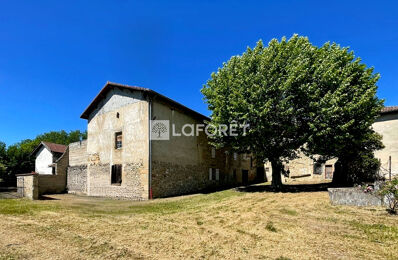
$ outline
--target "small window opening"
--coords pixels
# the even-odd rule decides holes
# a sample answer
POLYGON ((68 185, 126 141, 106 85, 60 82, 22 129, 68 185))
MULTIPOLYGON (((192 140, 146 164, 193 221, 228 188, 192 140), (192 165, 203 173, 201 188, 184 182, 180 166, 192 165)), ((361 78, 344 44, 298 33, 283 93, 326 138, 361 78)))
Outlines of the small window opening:
POLYGON ((122 148, 122 132, 117 132, 115 135, 115 148, 118 149, 122 148))
POLYGON ((121 117, 120 116, 119 112, 117 112, 116 115, 117 118, 121 117))
POLYGON ((321 163, 315 162, 314 165, 313 174, 321 175, 323 171, 323 164, 321 163))

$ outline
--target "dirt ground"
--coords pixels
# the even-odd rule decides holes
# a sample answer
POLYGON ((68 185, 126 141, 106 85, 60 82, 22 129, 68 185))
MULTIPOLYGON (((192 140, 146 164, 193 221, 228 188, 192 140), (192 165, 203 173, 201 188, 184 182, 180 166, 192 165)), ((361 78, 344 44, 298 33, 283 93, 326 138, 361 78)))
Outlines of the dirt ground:
POLYGON ((398 216, 389 216, 383 208, 362 208, 330 205, 327 191, 275 193, 260 189, 235 189, 207 194, 201 194, 142 202, 136 202, 67 195, 57 195, 47 196, 47 200, 31 201, 24 199, 0 199, 0 259, 21 259, 25 258, 42 259, 117 259, 296 259, 398 259, 398 216))

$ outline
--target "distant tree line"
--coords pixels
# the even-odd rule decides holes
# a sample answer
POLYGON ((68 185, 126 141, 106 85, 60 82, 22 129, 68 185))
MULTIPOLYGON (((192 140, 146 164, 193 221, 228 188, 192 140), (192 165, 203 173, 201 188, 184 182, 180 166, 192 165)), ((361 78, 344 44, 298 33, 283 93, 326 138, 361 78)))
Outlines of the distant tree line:
POLYGON ((34 164, 35 158, 31 154, 34 149, 43 141, 66 145, 83 139, 87 139, 87 131, 82 132, 78 130, 67 132, 63 130, 59 131, 53 131, 41 134, 34 139, 26 139, 7 147, 6 144, 0 141, 0 178, 4 184, 5 183, 9 185, 15 184, 15 174, 30 172, 34 170, 34 164))

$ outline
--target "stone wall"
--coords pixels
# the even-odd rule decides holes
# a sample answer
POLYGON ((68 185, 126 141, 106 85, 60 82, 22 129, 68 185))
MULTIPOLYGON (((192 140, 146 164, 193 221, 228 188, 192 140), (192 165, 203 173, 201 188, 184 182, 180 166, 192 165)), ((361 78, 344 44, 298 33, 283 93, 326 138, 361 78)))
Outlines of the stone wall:
POLYGON ((87 165, 80 165, 78 166, 72 166, 68 167, 67 176, 67 187, 68 193, 79 194, 87 194, 87 165))
MULTIPOLYGON (((250 155, 245 160, 243 155, 237 155, 235 160, 232 153, 225 149, 216 149, 213 158, 212 153, 212 146, 209 145, 207 137, 202 130, 198 135, 194 134, 191 136, 178 136, 170 135, 170 140, 151 140, 151 180, 152 196, 155 198, 172 196, 196 192, 202 190, 218 188, 242 184, 242 170, 248 170, 248 183, 256 181, 256 170, 255 163, 251 163, 250 155), (218 179, 214 179, 209 177, 210 168, 218 171, 218 179), (236 175, 233 174, 235 169, 236 175)), ((182 133, 183 126, 187 124, 193 125, 196 130, 196 125, 204 123, 205 118, 198 115, 193 115, 164 103, 158 101, 152 102, 152 116, 158 120, 169 120, 171 132, 182 133)))
POLYGON ((147 181, 147 173, 144 169, 142 164, 138 163, 138 164, 129 163, 131 164, 123 164, 122 177, 122 181, 121 185, 111 185, 111 164, 94 164, 90 165, 90 173, 88 179, 88 188, 90 196, 109 197, 125 199, 141 200, 144 199, 142 195, 144 191, 143 184, 144 181, 147 181))
POLYGON ((98 106, 95 111, 90 114, 87 127, 88 135, 87 152, 88 156, 87 179, 87 195, 92 196, 114 197, 139 200, 144 199, 148 199, 149 195, 148 180, 149 156, 148 103, 143 97, 141 92, 133 91, 122 91, 116 89, 109 91, 106 97, 98 106), (115 185, 111 183, 111 169, 112 165, 122 165, 122 181, 121 185, 115 185), (116 133, 122 133, 122 147, 116 147, 116 133))
POLYGON ((67 172, 67 187, 68 193, 79 194, 87 194, 87 166, 88 162, 87 145, 87 140, 81 141, 69 144, 69 166, 67 172))
POLYGON ((364 206, 383 206, 383 199, 379 197, 374 194, 369 193, 365 193, 361 190, 356 188, 329 188, 328 191, 331 203, 334 205, 341 205, 364 206))
POLYGON ((153 161, 152 166, 152 192, 154 198, 185 194, 205 189, 217 185, 217 180, 209 181, 208 168, 204 165, 181 165, 164 162, 153 161))

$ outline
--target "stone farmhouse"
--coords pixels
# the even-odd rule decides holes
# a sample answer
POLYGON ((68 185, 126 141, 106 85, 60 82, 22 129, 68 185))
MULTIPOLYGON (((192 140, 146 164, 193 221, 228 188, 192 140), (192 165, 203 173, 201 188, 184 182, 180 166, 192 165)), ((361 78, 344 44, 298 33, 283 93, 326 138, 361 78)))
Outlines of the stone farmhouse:
POLYGON ((168 120, 169 125, 179 129, 186 124, 203 124, 208 118, 152 90, 144 88, 129 86, 108 82, 80 116, 88 122, 87 130, 88 134, 87 141, 71 144, 69 148, 69 165, 67 175, 67 190, 71 193, 86 194, 90 196, 101 196, 134 199, 139 200, 177 195, 223 186, 229 186, 264 181, 264 166, 256 167, 254 160, 248 155, 240 155, 224 150, 216 150, 208 144, 207 137, 203 131, 197 136, 177 136, 169 135, 169 140, 155 140, 150 136, 159 134, 151 126, 151 120, 168 120))
MULTIPOLYGON (((66 192, 91 196, 109 197, 139 200, 179 195, 223 187, 230 187, 272 180, 272 169, 269 163, 259 164, 249 154, 238 154, 225 149, 214 149, 208 142, 207 135, 202 131, 197 135, 174 135, 175 131, 187 124, 191 125, 204 124, 211 119, 169 98, 149 89, 108 82, 83 112, 81 118, 87 120, 87 140, 73 143, 66 147, 60 145, 43 142, 32 152, 36 157, 36 174, 24 174, 17 177, 18 190, 29 198, 37 198, 40 194, 66 192), (167 129, 152 123, 159 122, 167 124, 167 129)), ((383 173, 388 176, 390 168, 392 176, 398 174, 398 106, 384 108, 372 127, 383 136, 384 149, 375 153, 381 161, 383 173)), ((290 174, 283 177, 284 181, 301 180, 323 181, 332 178, 336 160, 330 160, 320 165, 304 155, 285 164, 285 170, 290 174)))

